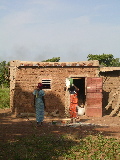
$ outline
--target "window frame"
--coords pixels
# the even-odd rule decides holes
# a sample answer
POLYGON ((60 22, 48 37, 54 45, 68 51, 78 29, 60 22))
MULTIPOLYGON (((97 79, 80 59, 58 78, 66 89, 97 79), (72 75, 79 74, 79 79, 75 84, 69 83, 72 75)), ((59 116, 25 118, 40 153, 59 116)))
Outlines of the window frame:
POLYGON ((48 89, 46 90, 51 89, 51 79, 42 79, 43 89, 48 89))

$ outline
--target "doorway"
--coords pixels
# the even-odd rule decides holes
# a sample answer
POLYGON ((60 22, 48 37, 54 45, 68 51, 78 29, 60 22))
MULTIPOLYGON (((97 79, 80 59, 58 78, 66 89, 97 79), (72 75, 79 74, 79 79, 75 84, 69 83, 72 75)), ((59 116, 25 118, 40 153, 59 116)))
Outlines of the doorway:
POLYGON ((78 105, 80 106, 85 105, 86 99, 86 94, 85 87, 86 89, 85 84, 85 77, 72 77, 73 81, 73 83, 78 89, 79 87, 78 96, 78 105))

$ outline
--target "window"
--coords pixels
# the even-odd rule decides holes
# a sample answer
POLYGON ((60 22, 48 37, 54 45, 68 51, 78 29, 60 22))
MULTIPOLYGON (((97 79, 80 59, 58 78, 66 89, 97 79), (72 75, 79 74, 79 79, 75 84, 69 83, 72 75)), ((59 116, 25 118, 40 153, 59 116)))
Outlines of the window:
POLYGON ((47 79, 43 79, 42 81, 43 87, 43 89, 51 89, 51 80, 47 79))

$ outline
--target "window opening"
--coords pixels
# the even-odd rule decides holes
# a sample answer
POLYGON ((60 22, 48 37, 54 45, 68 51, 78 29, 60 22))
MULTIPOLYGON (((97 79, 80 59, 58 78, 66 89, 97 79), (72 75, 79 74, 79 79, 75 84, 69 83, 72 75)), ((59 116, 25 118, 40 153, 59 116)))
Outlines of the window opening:
POLYGON ((51 89, 51 80, 47 79, 43 79, 42 81, 43 87, 43 89, 51 89))

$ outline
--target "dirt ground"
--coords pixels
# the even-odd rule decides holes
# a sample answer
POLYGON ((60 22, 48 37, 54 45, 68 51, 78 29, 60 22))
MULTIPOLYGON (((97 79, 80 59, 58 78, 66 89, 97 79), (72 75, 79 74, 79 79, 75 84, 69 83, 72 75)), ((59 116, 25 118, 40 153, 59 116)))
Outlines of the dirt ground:
POLYGON ((35 117, 30 117, 18 118, 14 115, 11 113, 10 109, 0 109, 0 141, 4 142, 9 141, 13 141, 18 138, 21 137, 26 137, 30 135, 36 134, 40 135, 51 134, 71 134, 76 136, 77 137, 84 137, 88 135, 95 135, 100 133, 107 137, 109 137, 120 138, 120 117, 111 117, 108 115, 104 116, 101 118, 97 118, 82 116, 80 116, 77 123, 72 125, 66 125, 64 119, 58 119, 51 117, 45 117, 44 123, 43 126, 37 127, 36 128, 36 124, 35 117), (52 124, 52 121, 56 121, 58 123, 56 124, 52 124))

